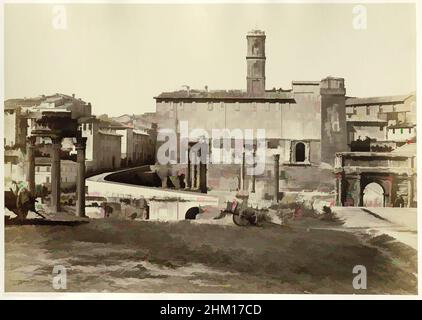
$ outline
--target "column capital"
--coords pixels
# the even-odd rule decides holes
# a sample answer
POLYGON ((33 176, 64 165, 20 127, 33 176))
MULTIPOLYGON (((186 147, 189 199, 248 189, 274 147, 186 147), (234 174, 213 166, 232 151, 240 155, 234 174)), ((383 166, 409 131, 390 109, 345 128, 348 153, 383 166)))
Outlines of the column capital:
POLYGON ((275 154, 273 155, 274 159, 275 161, 276 159, 276 161, 280 159, 280 154, 275 154))

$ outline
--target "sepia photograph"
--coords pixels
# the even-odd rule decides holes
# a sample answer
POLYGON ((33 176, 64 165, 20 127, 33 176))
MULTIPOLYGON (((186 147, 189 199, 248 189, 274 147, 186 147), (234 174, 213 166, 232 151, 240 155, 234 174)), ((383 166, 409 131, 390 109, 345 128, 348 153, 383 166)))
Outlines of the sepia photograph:
MULTIPOLYGON (((111 294, 125 293, 140 294, 218 294, 291 295, 418 296, 417 156, 417 84, 418 12, 416 2, 335 2, 260 2, 208 3, 199 1, 167 3, 139 2, 9 2, 3 4, 4 31, 3 40, 3 184, 4 294, 111 294)), ((167 303, 161 315, 179 311, 167 303)))

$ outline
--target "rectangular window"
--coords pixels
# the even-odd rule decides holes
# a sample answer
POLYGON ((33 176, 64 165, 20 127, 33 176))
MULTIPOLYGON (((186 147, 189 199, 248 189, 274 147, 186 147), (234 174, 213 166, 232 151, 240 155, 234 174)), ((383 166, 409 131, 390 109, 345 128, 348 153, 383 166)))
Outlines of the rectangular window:
POLYGON ((401 135, 402 134, 403 134, 404 129, 402 127, 400 130, 401 135))
POLYGON ((48 172, 50 172, 50 167, 48 165, 46 168, 47 173, 48 172))
POLYGON ((48 175, 46 178, 46 182, 49 183, 50 183, 50 177, 48 175))
POLYGON ((277 149, 279 145, 279 141, 276 139, 270 139, 272 140, 268 140, 267 143, 267 148, 270 149, 277 149))
POLYGON ((409 132, 410 134, 412 129, 410 128, 409 128, 409 132))
POLYGON ((36 168, 37 173, 38 172, 40 172, 40 167, 38 165, 36 168))
POLYGON ((393 134, 395 134, 395 129, 393 129, 393 134))

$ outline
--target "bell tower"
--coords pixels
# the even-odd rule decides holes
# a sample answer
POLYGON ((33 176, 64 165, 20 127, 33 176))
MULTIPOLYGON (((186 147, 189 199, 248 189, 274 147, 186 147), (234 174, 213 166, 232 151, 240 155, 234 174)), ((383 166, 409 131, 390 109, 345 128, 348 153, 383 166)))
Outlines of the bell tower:
POLYGON ((253 96, 263 96, 265 92, 265 64, 266 60, 265 53, 265 38, 266 40, 265 32, 260 30, 252 30, 247 35, 247 54, 246 58, 247 62, 247 91, 248 95, 253 96))

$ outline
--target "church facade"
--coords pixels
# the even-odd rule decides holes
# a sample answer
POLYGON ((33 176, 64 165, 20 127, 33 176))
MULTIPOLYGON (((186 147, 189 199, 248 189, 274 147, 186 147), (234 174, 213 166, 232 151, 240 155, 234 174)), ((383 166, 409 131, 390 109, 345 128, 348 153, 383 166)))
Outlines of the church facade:
POLYGON ((336 152, 347 151, 347 144, 344 79, 328 77, 319 81, 292 81, 292 88, 288 90, 278 89, 266 90, 265 83, 266 78, 265 73, 266 64, 265 45, 266 37, 264 31, 255 30, 247 33, 247 65, 246 90, 195 90, 188 88, 184 90, 172 92, 164 92, 155 97, 158 125, 159 129, 171 129, 179 131, 181 121, 188 121, 189 128, 203 128, 210 134, 213 129, 251 129, 255 132, 259 129, 265 129, 267 155, 280 154, 281 163, 287 165, 317 165, 322 162, 333 164, 336 152))

